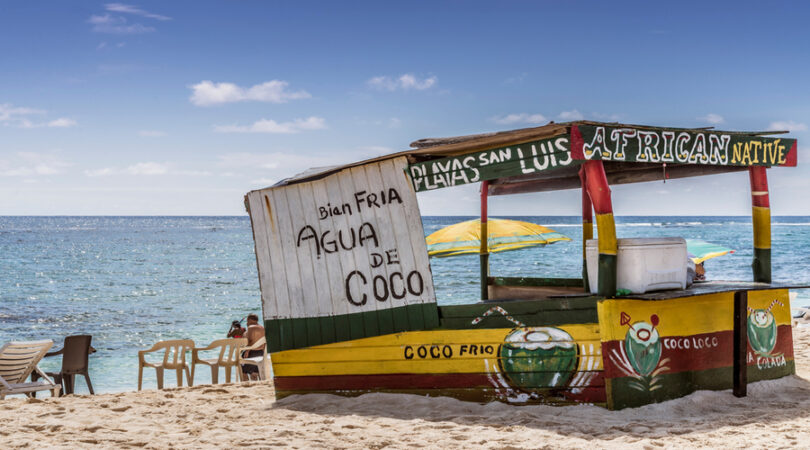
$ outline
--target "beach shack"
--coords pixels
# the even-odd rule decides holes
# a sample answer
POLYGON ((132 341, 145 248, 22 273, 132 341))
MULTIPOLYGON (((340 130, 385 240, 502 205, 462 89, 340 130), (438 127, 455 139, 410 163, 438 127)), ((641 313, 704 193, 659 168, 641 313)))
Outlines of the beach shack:
MULTIPOLYGON (((454 397, 475 402, 501 401, 516 404, 597 404, 614 410, 672 399, 699 390, 733 389, 734 395, 745 396, 747 382, 779 378, 795 373, 788 289, 796 286, 772 283, 768 167, 797 165, 797 142, 772 132, 735 132, 578 121, 489 134, 415 141, 409 150, 343 166, 314 169, 245 195, 245 203, 251 219, 263 306, 263 314, 277 397, 307 393, 357 395, 376 391, 454 397), (583 278, 572 279, 513 277, 490 273, 485 238, 481 245, 481 296, 463 305, 437 306, 416 193, 473 183, 481 184, 481 236, 486 236, 488 196, 574 189, 582 190, 583 278), (720 174, 746 170, 750 179, 754 250, 752 281, 711 281, 679 286, 687 255, 667 269, 652 268, 654 259, 623 257, 623 240, 616 235, 610 185, 720 174), (648 284, 639 291, 623 288, 622 278, 626 272, 643 271, 648 284)), ((626 250, 646 245, 654 257, 656 245, 669 245, 678 255, 678 239, 664 236, 656 242, 626 241, 626 250)))

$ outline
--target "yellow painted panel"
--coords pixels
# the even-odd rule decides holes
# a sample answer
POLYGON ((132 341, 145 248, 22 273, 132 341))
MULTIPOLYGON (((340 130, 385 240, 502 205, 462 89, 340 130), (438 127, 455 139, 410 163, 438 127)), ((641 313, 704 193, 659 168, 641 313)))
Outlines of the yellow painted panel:
POLYGON ((754 206, 752 209, 752 218, 754 234, 754 247, 761 249, 771 249, 771 226, 770 208, 754 206))
MULTIPOLYGON (((508 335, 517 329, 498 329, 417 331, 401 333, 275 353, 271 355, 275 376, 355 375, 407 373, 422 374, 463 373, 490 373, 498 364, 500 346, 508 335)), ((578 371, 603 371, 600 345, 597 324, 584 325, 568 325, 556 327, 565 331, 575 341, 578 348, 578 371)))
POLYGON ((614 217, 611 212, 606 214, 597 214, 596 218, 598 237, 598 250, 600 254, 616 255, 618 251, 614 217))
MULTIPOLYGON (((597 309, 602 331, 601 338, 603 342, 624 339, 629 325, 638 322, 653 323, 653 316, 657 317, 655 328, 659 336, 684 336, 723 331, 733 330, 733 292, 722 293, 655 301, 620 299, 599 301, 597 309)), ((749 291, 749 309, 771 309, 777 324, 790 324, 790 316, 788 291, 784 289, 779 290, 749 291), (774 300, 780 302, 770 306, 774 300)))

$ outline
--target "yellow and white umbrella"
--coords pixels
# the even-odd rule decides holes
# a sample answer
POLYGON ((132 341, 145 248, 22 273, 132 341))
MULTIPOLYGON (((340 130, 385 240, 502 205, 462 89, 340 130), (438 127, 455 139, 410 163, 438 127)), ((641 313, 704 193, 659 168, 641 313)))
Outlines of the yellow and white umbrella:
MULTIPOLYGON (((487 222, 488 248, 489 253, 494 253, 549 244, 554 242, 567 240, 571 239, 549 228, 528 222, 504 219, 490 219, 487 222)), ((480 219, 474 219, 445 227, 429 235, 426 239, 429 256, 444 257, 466 254, 479 254, 481 245, 481 226, 480 219)))

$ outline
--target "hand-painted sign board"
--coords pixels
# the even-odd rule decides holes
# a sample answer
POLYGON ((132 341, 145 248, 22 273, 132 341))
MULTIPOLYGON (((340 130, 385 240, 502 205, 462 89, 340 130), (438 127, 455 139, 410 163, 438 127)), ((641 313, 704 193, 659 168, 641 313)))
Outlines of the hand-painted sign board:
POLYGON ((797 143, 796 139, 765 137, 718 131, 705 131, 576 125, 571 127, 570 135, 561 135, 545 139, 472 153, 410 164, 408 170, 414 189, 418 192, 558 169, 586 160, 598 160, 645 163, 668 163, 725 166, 797 166, 797 143))
POLYGON ((254 237, 262 294, 264 317, 268 333, 277 335, 270 346, 276 349, 295 348, 409 330, 419 330, 438 326, 437 308, 424 236, 415 193, 403 172, 406 164, 405 157, 344 170, 319 180, 250 192, 247 197, 254 237))
POLYGON ((415 191, 419 192, 512 176, 544 171, 571 165, 572 160, 568 136, 556 136, 556 137, 500 148, 413 164, 408 167, 408 172, 411 177, 415 191))
POLYGON ((573 159, 666 163, 732 166, 796 166, 797 143, 796 139, 765 137, 718 131, 696 131, 657 129, 616 128, 603 126, 580 125, 572 127, 571 134, 573 159))

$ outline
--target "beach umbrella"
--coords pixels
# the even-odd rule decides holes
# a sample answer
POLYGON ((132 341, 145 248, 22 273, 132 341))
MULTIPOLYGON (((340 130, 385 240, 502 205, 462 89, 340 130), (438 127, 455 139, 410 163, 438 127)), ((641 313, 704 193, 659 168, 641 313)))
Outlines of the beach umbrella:
POLYGON ((690 257, 695 264, 699 264, 709 259, 731 253, 734 253, 734 250, 720 245, 697 239, 686 239, 687 251, 690 255, 690 257))
MULTIPOLYGON (((527 222, 504 219, 489 219, 487 223, 488 227, 488 249, 490 253, 494 253, 548 244, 559 241, 571 239, 549 228, 527 222)), ((481 223, 479 218, 444 227, 426 237, 429 256, 445 257, 466 254, 479 254, 481 245, 480 236, 481 223)))

